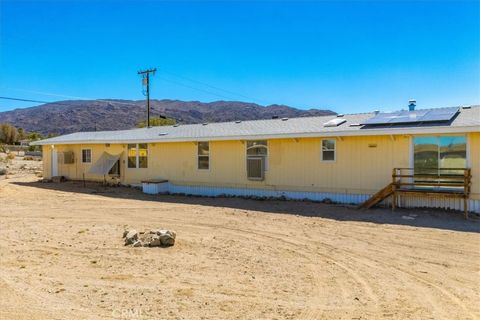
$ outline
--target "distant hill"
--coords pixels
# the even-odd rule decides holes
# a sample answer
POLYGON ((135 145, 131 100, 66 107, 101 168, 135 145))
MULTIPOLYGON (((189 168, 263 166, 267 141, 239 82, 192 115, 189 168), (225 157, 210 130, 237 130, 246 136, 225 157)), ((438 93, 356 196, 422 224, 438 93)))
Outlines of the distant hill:
MULTIPOLYGON (((36 131, 46 134, 50 133, 63 134, 81 131, 92 131, 129 129, 135 127, 136 123, 146 118, 146 104, 144 100, 139 101, 125 100, 70 100, 45 104, 33 107, 3 112, 0 112, 0 123, 9 123, 29 131, 36 131)), ((261 106, 257 104, 233 101, 219 101, 207 103, 196 101, 162 100, 151 100, 151 116, 164 116, 171 117, 182 123, 222 122, 226 121, 243 120, 268 119, 274 116, 283 117, 300 117, 336 114, 329 110, 319 110, 315 109, 303 110, 283 105, 277 105, 261 106)))

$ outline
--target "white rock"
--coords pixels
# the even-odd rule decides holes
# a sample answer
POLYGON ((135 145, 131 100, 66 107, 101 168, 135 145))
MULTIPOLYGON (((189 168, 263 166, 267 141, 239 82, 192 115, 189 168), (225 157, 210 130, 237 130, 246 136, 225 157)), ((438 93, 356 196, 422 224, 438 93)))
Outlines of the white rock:
POLYGON ((133 243, 133 247, 141 247, 142 245, 142 241, 138 240, 133 243))
POLYGON ((126 234, 125 239, 125 245, 129 245, 134 243, 137 239, 138 241, 138 232, 135 230, 131 230, 126 234))

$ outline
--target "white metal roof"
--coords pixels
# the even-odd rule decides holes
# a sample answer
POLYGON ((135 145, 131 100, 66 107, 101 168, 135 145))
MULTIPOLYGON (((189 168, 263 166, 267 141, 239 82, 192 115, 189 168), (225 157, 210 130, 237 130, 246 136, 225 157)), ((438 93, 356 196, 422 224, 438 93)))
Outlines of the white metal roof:
POLYGON ((337 126, 327 127, 323 124, 338 117, 334 115, 317 117, 310 117, 229 122, 156 127, 115 131, 83 132, 74 133, 34 142, 31 145, 79 144, 124 143, 198 141, 267 139, 333 136, 353 136, 382 135, 452 133, 457 132, 480 132, 480 106, 474 106, 469 108, 460 108, 460 113, 449 123, 416 123, 401 125, 373 126, 365 126, 359 125, 375 115, 374 113, 353 114, 341 116, 347 121, 337 126))

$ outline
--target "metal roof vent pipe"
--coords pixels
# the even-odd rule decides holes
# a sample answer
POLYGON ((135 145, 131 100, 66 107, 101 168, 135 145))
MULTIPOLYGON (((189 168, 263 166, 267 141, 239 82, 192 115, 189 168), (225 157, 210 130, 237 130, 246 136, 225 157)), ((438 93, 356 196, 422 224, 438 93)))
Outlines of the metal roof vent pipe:
POLYGON ((408 102, 409 111, 414 111, 416 106, 416 100, 412 99, 411 98, 408 102))

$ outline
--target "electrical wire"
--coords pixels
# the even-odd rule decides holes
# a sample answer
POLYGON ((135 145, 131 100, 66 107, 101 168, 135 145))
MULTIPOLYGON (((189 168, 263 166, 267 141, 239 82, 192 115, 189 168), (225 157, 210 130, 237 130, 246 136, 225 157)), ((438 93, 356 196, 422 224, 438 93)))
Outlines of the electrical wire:
MULTIPOLYGON (((243 98, 255 102, 253 101, 259 102, 265 105, 269 104, 268 102, 239 93, 229 90, 228 90, 200 81, 171 72, 166 70, 160 69, 157 73, 157 77, 165 81, 181 86, 191 89, 199 91, 207 94, 229 100, 237 100, 234 96, 243 98), (170 79, 163 76, 158 76, 158 73, 162 73, 194 83, 225 93, 226 94, 222 94, 194 86, 175 80, 170 79)), ((2 87, 6 89, 25 92, 42 95, 60 97, 69 99, 86 100, 96 100, 91 98, 87 97, 72 96, 54 93, 45 92, 12 88, 2 87)), ((122 103, 116 101, 116 103, 121 104, 125 104, 132 105, 129 103, 122 103)), ((108 101, 112 99, 96 99, 99 100, 108 101)), ((29 102, 36 102, 34 101, 26 101, 29 102)))
POLYGON ((267 104, 266 102, 259 99, 248 96, 243 94, 237 93, 236 92, 224 89, 193 79, 180 75, 171 72, 163 69, 162 67, 158 72, 161 72, 169 74, 173 76, 195 83, 214 89, 220 91, 233 95, 241 97, 248 99, 252 101, 258 101, 267 104))

